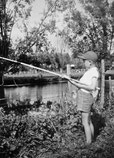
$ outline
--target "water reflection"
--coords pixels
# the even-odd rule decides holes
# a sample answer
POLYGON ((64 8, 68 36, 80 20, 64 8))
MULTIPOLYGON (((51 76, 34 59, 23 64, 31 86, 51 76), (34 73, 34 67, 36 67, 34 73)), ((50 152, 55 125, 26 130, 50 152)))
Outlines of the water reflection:
POLYGON ((5 106, 7 103, 5 96, 4 90, 3 86, 0 86, 0 107, 3 106, 5 106))
POLYGON ((12 101, 16 100, 20 100, 22 101, 26 99, 29 99, 33 101, 37 101, 41 97, 43 102, 47 102, 48 100, 53 101, 60 101, 61 97, 63 97, 63 94, 64 96, 68 88, 67 83, 59 83, 57 84, 51 84, 39 86, 31 86, 33 87, 28 86, 18 87, 11 87, 5 88, 5 96, 8 100, 12 101))

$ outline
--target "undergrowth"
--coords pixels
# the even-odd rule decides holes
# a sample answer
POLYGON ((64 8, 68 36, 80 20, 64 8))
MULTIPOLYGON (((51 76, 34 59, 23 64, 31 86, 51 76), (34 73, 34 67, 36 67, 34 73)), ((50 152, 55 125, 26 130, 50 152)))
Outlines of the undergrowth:
POLYGON ((85 141, 85 136, 82 124, 81 123, 81 116, 73 102, 69 102, 65 101, 61 104, 54 102, 49 101, 45 104, 39 101, 32 103, 28 100, 21 102, 19 101, 15 103, 10 104, 6 107, 0 109, 0 157, 3 158, 110 158, 114 157, 114 105, 113 107, 114 102, 112 99, 109 105, 109 101, 107 98, 103 109, 100 108, 100 104, 98 101, 93 107, 92 113, 91 115, 92 119, 95 129, 95 140, 92 144, 90 148, 81 148, 85 141))

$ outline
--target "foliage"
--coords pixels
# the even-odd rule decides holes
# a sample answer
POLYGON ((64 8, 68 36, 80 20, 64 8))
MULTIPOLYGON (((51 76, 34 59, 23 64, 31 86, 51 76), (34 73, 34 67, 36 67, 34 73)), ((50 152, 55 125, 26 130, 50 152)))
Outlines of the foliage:
POLYGON ((34 51, 34 47, 35 48, 35 52, 36 54, 40 52, 49 51, 49 43, 46 36, 47 32, 53 32, 53 31, 55 28, 55 21, 53 20, 49 20, 48 18, 51 14, 52 16, 53 8, 55 7, 54 4, 49 8, 46 9, 48 10, 43 12, 43 16, 39 25, 35 27, 33 27, 29 32, 29 30, 26 23, 25 19, 22 20, 24 20, 24 24, 25 28, 23 34, 24 32, 25 36, 24 39, 19 39, 17 48, 16 49, 17 53, 19 50, 19 53, 30 53, 34 51), (51 22, 49 23, 46 22, 47 19, 51 22))
POLYGON ((94 46, 95 46, 97 51, 101 52, 100 53, 100 57, 103 58, 107 58, 111 50, 112 43, 114 30, 113 29, 114 18, 112 14, 111 15, 113 3, 113 1, 110 5, 108 1, 101 0, 103 1, 86 1, 83 3, 86 10, 91 16, 92 19, 93 17, 92 24, 93 25, 89 25, 90 27, 90 31, 94 31, 93 32, 93 33, 91 32, 90 36, 91 38, 94 42, 94 46), (97 44, 98 45, 96 48, 96 45, 97 44), (93 35, 93 40, 92 38, 93 35), (95 41, 96 43, 95 45, 95 41))
MULTIPOLYGON (((14 25, 16 24, 18 20, 24 18, 25 22, 27 20, 30 15, 31 8, 30 5, 31 4, 33 0, 27 0, 24 2, 21 0, 20 1, 16 0, 17 1, 12 0, 10 0, 5 1, 0 1, 0 31, 1 29, 0 37, 1 35, 0 42, 0 56, 6 57, 10 57, 14 56, 15 53, 13 48, 12 47, 12 43, 11 36, 14 25), (29 7, 26 9, 24 8, 29 7)), ((1 61, 0 64, 0 73, 2 74, 8 70, 10 64, 4 61, 1 61)))
MULTIPOLYGON (((58 0, 57 4, 56 5, 55 12, 63 13, 65 25, 60 33, 61 34, 63 35, 65 42, 65 43, 69 44, 73 54, 73 57, 77 57, 78 53, 83 53, 89 50, 94 50, 99 56, 99 61, 102 59, 109 59, 110 61, 110 54, 112 47, 114 35, 114 25, 113 8, 113 2, 109 2, 104 0, 101 1, 81 0, 80 1, 82 5, 82 9, 83 13, 76 8, 77 4, 74 0, 67 1, 65 0, 64 1, 58 0)), ((54 1, 49 0, 49 4, 50 6, 53 2, 54 1)))
MULTIPOLYGON (((33 28, 29 32, 29 30, 27 26, 27 21, 30 15, 31 9, 31 5, 32 1, 24 1, 26 2, 20 1, 10 1, 13 6, 14 10, 7 9, 7 15, 9 20, 7 20, 7 23, 8 31, 6 27, 7 36, 10 37, 11 33, 13 27, 15 22, 17 23, 20 18, 23 22, 23 26, 24 27, 20 28, 24 30, 24 39, 19 39, 18 42, 15 52, 15 54, 9 54, 10 57, 15 58, 17 59, 21 54, 30 55, 34 53, 37 55, 39 53, 43 53, 47 54, 46 57, 49 57, 47 52, 53 52, 52 49, 53 49, 47 39, 47 32, 54 33, 52 32, 58 33, 57 28, 58 30, 57 25, 56 16, 54 16, 56 13, 61 14, 64 16, 64 21, 65 25, 63 27, 62 31, 59 31, 59 35, 63 38, 65 43, 68 44, 72 51, 73 55, 73 57, 77 57, 78 53, 83 53, 87 51, 88 50, 94 50, 98 53, 100 61, 103 58, 107 58, 109 59, 111 48, 112 50, 113 31, 114 33, 113 20, 113 2, 109 4, 108 1, 93 1, 85 0, 87 1, 80 0, 80 1, 83 5, 83 9, 85 9, 85 14, 83 14, 79 11, 77 10, 75 1, 73 0, 68 1, 64 0, 63 1, 59 0, 50 0, 45 2, 47 2, 47 10, 48 11, 44 12, 44 16, 41 20, 41 22, 38 26, 33 28), (49 21, 47 24, 47 20, 49 21), (24 6, 26 5, 27 7, 24 6)), ((53 64, 49 61, 49 58, 48 58, 44 60, 46 61, 47 65, 53 64)), ((58 67, 60 67, 61 63, 62 62, 59 62, 58 67)), ((8 5, 8 0, 7 3, 8 5)), ((55 61, 54 59, 53 62, 55 61)))
POLYGON ((99 106, 99 101, 94 105, 92 115, 92 120, 94 124, 96 137, 96 141, 92 143, 91 148, 83 148, 83 146, 85 139, 83 128, 81 122, 81 115, 77 112, 76 107, 72 101, 66 101, 65 99, 63 104, 57 104, 59 103, 49 101, 45 104, 40 100, 34 103, 28 100, 27 100, 23 102, 18 102, 8 104, 8 107, 4 108, 5 109, 1 108, 0 115, 0 128, 1 126, 0 135, 0 156, 4 157, 14 158, 12 157, 27 158, 32 157, 36 158, 40 157, 41 158, 52 158, 72 157, 77 158, 86 157, 93 158, 102 157, 100 158, 107 157, 113 157, 114 154, 113 149, 114 142, 113 141, 114 126, 113 103, 113 99, 109 107, 109 100, 106 100, 105 104, 104 109, 101 110, 99 106))
POLYGON ((78 119, 73 120, 73 110, 70 106, 67 115, 69 116, 63 115, 62 108, 59 104, 50 102, 48 101, 46 105, 42 103, 38 102, 35 102, 32 106, 27 100, 24 104, 20 102, 16 104, 11 104, 3 112, 1 108, 1 116, 0 121, 1 129, 0 136, 1 134, 0 153, 2 155, 4 155, 4 158, 8 156, 13 158, 14 157, 30 157, 39 156, 50 151, 52 152, 56 151, 57 148, 60 148, 59 143, 61 145, 65 143, 64 141, 65 141, 62 137, 67 136, 69 132, 67 131, 74 126, 74 121, 77 123, 75 124, 75 128, 79 127, 78 126, 78 119), (72 119, 72 120, 68 120, 71 118, 69 117, 72 117, 72 119), (67 124, 69 126, 66 126, 66 122, 67 124), (66 133, 65 129, 67 129, 66 133), (69 115, 71 114, 72 116, 69 115))
MULTIPOLYGON (((32 64, 33 66, 40 67, 46 69, 54 70, 57 71, 61 69, 61 68, 65 70, 66 70, 66 65, 71 63, 71 59, 69 55, 70 54, 59 54, 54 52, 54 50, 51 50, 50 54, 47 50, 47 52, 40 52, 37 54, 30 54, 20 53, 18 57, 18 61, 21 62, 23 62, 28 64, 32 64)), ((30 69, 27 67, 25 67, 19 64, 12 64, 10 67, 9 71, 12 73, 15 73, 21 71, 27 71, 30 69)))

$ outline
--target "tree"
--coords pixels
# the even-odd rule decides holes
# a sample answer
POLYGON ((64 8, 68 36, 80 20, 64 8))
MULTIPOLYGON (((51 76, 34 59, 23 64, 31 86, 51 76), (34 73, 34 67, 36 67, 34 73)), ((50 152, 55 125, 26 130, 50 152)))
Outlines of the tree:
MULTIPOLYGON (((26 22, 27 18, 30 16, 31 6, 31 2, 32 4, 33 0, 27 0, 23 2, 22 0, 0 0, 0 38, 1 36, 0 41, 0 56, 6 57, 15 56, 15 54, 12 48, 12 41, 11 36, 13 27, 15 26, 19 19, 24 19, 26 22), (27 9, 24 9, 25 8, 27 9)), ((6 67, 6 64, 2 64, 5 62, 2 62, 0 67, 0 71, 2 74, 6 67)))
MULTIPOLYGON (((22 18, 27 19, 30 14, 30 6, 33 0, 27 0, 23 2, 22 0, 0 0, 0 56, 7 57, 14 57, 15 55, 15 53, 13 49, 12 48, 12 43, 11 36, 12 30, 16 22, 17 22, 19 18, 24 19, 22 18), (26 7, 27 4, 29 6, 27 10, 23 9, 26 7), (13 9, 10 9, 12 8, 13 5, 13 9), (11 6, 11 8, 9 7, 11 6)), ((0 94, 0 98, 4 98, 4 94, 3 85, 4 84, 3 75, 5 71, 8 71, 9 63, 6 62, 2 60, 0 62, 0 94)))

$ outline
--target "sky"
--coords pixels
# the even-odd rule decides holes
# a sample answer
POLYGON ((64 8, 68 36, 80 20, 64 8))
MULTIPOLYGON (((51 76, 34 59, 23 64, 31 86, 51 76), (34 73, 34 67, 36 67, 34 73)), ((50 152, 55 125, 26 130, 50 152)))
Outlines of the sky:
MULTIPOLYGON (((33 6, 32 9, 31 16, 29 20, 29 26, 30 28, 34 26, 38 25, 41 20, 42 14, 43 16, 43 11, 44 11, 46 6, 45 5, 45 0, 35 0, 32 6, 33 6)), ((17 24, 15 24, 13 29, 12 32, 13 43, 18 37, 22 37, 23 35, 22 30, 21 32, 17 26, 17 24)), ((21 20, 19 23, 21 24, 21 20)))
MULTIPOLYGON (((46 7, 45 0, 35 0, 35 2, 33 4, 33 10, 31 16, 31 23, 34 24, 38 22, 40 22, 41 16, 42 18, 43 11, 44 11, 46 7)), ((75 0, 76 2, 77 9, 82 11, 82 9, 81 4, 77 1, 79 0, 75 0)), ((61 17, 58 18, 61 19, 61 17)))
POLYGON ((33 7, 30 20, 30 23, 32 26, 35 25, 35 24, 40 22, 41 18, 46 7, 45 0, 35 0, 34 4, 33 2, 33 7))

